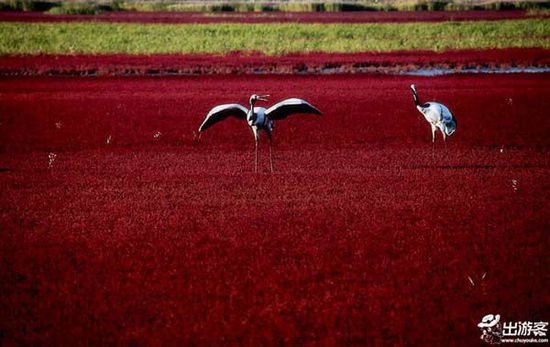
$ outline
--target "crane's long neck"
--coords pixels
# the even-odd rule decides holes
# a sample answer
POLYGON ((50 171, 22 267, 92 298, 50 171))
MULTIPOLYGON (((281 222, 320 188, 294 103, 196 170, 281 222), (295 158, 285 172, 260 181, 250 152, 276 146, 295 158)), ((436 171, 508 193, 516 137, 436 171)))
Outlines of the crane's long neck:
POLYGON ((416 106, 420 106, 420 101, 417 93, 415 89, 412 89, 413 98, 416 106))
POLYGON ((254 101, 250 101, 250 107, 249 116, 249 120, 253 120, 251 121, 256 122, 256 115, 254 111, 254 101))

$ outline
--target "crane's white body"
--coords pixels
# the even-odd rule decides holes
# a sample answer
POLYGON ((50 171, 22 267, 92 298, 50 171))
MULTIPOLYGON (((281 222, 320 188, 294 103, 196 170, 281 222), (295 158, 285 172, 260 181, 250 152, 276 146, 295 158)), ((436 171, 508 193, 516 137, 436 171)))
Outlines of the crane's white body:
POLYGON ((432 142, 436 141, 435 140, 435 135, 438 129, 440 130, 444 139, 448 136, 452 135, 456 129, 456 127, 449 127, 445 124, 450 124, 454 119, 452 114, 448 108, 444 105, 440 103, 436 102, 429 102, 422 105, 417 106, 418 111, 422 114, 428 123, 430 123, 432 131, 432 142))
POLYGON ((273 129, 273 121, 269 119, 266 115, 266 108, 262 107, 255 107, 247 112, 247 122, 254 134, 255 140, 259 142, 260 131, 263 130, 270 136, 273 129))
POLYGON ((421 104, 419 99, 415 86, 411 85, 414 101, 415 101, 417 110, 422 114, 428 123, 430 123, 432 134, 432 142, 434 144, 437 130, 438 128, 441 132, 445 142, 447 136, 451 136, 456 130, 456 121, 450 110, 444 105, 438 102, 433 101, 421 104))

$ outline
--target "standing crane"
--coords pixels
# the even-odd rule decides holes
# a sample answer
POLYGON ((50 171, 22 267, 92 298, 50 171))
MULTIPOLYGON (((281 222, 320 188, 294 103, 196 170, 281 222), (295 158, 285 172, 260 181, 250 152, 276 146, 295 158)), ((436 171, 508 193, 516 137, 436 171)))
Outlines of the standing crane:
POLYGON ((225 104, 217 106, 211 109, 200 126, 199 132, 206 130, 214 124, 230 117, 235 117, 246 121, 252 130, 255 140, 255 173, 258 169, 258 148, 260 137, 260 131, 265 131, 269 140, 269 155, 271 172, 274 172, 272 150, 272 132, 274 128, 274 121, 286 118, 292 114, 312 114, 321 115, 322 113, 316 108, 306 101, 298 98, 292 98, 284 100, 272 106, 267 109, 263 107, 255 107, 256 101, 268 101, 269 95, 259 95, 253 94, 249 100, 249 109, 239 104, 225 104))
POLYGON ((434 150, 437 128, 441 131, 445 143, 446 141, 446 137, 451 135, 456 131, 457 123, 449 109, 444 105, 440 103, 432 101, 425 103, 421 103, 415 86, 413 83, 410 87, 412 91, 414 100, 416 107, 430 125, 432 132, 432 154, 434 150))

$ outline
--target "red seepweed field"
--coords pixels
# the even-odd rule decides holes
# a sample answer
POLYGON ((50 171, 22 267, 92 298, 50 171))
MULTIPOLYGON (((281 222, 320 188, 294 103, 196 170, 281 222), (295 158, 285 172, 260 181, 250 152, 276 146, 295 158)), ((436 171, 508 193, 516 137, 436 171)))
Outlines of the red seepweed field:
POLYGON ((548 294, 549 137, 550 80, 547 74, 471 75, 424 77, 341 74, 337 75, 227 75, 176 77, 7 77, 0 78, 0 294, 0 337, 6 345, 142 344, 163 345, 181 344, 400 345, 470 345, 479 343, 478 321, 487 313, 498 313, 508 320, 547 320, 548 294), (271 93, 270 104, 288 97, 303 97, 323 111, 324 116, 297 116, 275 123, 275 174, 268 173, 266 137, 262 141, 261 173, 253 174, 253 137, 245 123, 232 119, 211 128, 198 139, 195 132, 208 110, 219 103, 246 102, 251 93, 271 93), (429 126, 414 107, 409 85, 415 83, 423 100, 438 100, 449 106, 458 120, 458 130, 445 147, 439 136, 433 156, 429 126))
POLYGON ((435 53, 431 51, 406 51, 384 52, 290 54, 275 56, 268 56, 258 53, 235 53, 220 55, 197 54, 179 55, 139 55, 107 54, 94 56, 84 55, 54 55, 50 54, 34 55, 10 55, 0 56, 0 76, 119 76, 242 74, 322 74, 370 72, 383 73, 400 73, 404 71, 417 71, 421 69, 442 69, 460 72, 469 69, 473 70, 503 68, 501 69, 540 67, 550 66, 550 56, 547 49, 539 48, 507 48, 505 49, 471 49, 453 50, 435 53))

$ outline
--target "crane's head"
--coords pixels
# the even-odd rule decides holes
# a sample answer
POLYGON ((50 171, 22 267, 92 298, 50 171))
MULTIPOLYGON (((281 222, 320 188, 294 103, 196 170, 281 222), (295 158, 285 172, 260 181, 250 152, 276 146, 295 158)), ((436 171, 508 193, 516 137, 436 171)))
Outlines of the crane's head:
POLYGON ((251 105, 253 105, 257 102, 255 101, 268 101, 267 97, 271 96, 269 95, 261 95, 253 94, 250 98, 249 102, 250 102, 251 105))
POLYGON ((446 135, 449 136, 450 136, 456 131, 457 123, 455 119, 451 119, 450 121, 444 122, 442 123, 443 129, 446 135))

